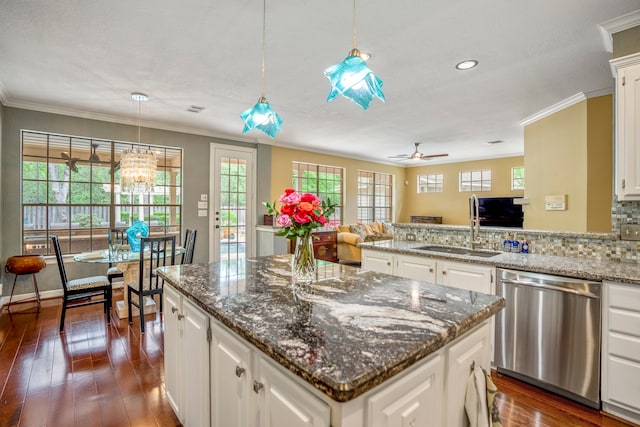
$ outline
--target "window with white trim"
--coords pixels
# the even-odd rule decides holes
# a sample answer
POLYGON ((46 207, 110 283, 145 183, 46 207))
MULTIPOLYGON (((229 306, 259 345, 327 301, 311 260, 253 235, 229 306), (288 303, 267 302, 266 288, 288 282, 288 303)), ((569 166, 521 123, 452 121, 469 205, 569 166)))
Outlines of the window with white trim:
POLYGON ((521 190, 525 189, 525 170, 523 166, 519 167, 513 167, 511 170, 511 190, 521 190))
POLYGON ((459 192, 476 192, 491 191, 492 181, 491 172, 490 168, 481 170, 461 171, 459 174, 459 192))
POLYGON ((135 221, 145 221, 149 226, 151 236, 176 235, 179 242, 181 233, 181 204, 182 148, 158 146, 24 130, 21 133, 22 158, 21 169, 22 191, 22 250, 24 254, 52 254, 54 250, 50 246, 50 236, 58 235, 63 253, 77 253, 107 248, 108 230, 112 228, 127 228, 135 221), (119 193, 119 161, 122 151, 137 147, 154 150, 158 162, 155 185, 153 192, 143 194, 119 193))
POLYGON ((428 193, 443 192, 443 174, 428 174, 426 175, 418 175, 417 180, 417 193, 428 193))
POLYGON ((389 174, 360 170, 358 172, 358 192, 357 221, 361 223, 379 222, 381 221, 392 222, 393 193, 393 175, 389 174))
POLYGON ((343 181, 344 171, 342 167, 329 166, 325 165, 297 162, 292 162, 292 188, 299 192, 315 194, 327 203, 328 199, 332 204, 336 204, 334 212, 329 219, 329 225, 335 226, 341 224, 342 220, 343 181))

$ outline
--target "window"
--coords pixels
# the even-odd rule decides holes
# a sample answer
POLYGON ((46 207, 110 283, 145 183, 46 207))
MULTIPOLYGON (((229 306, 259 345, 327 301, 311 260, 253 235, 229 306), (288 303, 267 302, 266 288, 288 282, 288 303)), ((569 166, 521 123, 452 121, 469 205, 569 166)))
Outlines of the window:
POLYGON ((292 186, 296 191, 314 194, 326 201, 329 199, 332 203, 336 204, 335 211, 331 216, 329 221, 330 225, 340 225, 342 218, 342 196, 343 168, 330 166, 297 162, 293 162, 292 179, 292 186))
POLYGON ((525 172, 524 167, 513 167, 511 170, 511 178, 512 176, 511 183, 512 181, 511 190, 523 190, 525 187, 525 172))
POLYGON ((158 163, 155 190, 151 193, 143 194, 119 193, 119 158, 123 150, 132 148, 137 144, 99 139, 29 131, 21 131, 22 155, 22 242, 24 254, 50 254, 49 241, 50 235, 58 235, 63 253, 76 253, 107 248, 108 228, 125 228, 138 220, 146 221, 150 228, 150 234, 155 236, 170 235, 180 236, 182 155, 182 148, 143 145, 156 151, 158 163))
POLYGON ((459 177, 459 192, 484 191, 491 191, 491 169, 482 169, 484 170, 461 171, 459 177))
POLYGON ((417 193, 424 193, 443 192, 443 174, 429 174, 425 175, 418 175, 417 193))
POLYGON ((392 222, 393 186, 393 176, 389 174, 358 170, 358 192, 357 221, 361 223, 378 222, 383 221, 392 222))

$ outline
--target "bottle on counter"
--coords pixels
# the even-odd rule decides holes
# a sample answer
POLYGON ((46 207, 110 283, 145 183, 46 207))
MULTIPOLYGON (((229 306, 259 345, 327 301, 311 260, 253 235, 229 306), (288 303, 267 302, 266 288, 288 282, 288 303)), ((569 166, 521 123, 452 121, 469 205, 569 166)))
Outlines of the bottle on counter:
POLYGON ((511 252, 512 248, 512 243, 510 233, 507 233, 504 241, 503 242, 503 251, 507 252, 511 252))
POLYGON ((521 252, 527 254, 529 253, 529 243, 528 243, 526 238, 524 238, 521 247, 521 252))
POLYGON ((517 233, 514 233, 514 237, 512 241, 512 247, 511 252, 514 253, 519 253, 520 251, 520 243, 517 239, 517 233))

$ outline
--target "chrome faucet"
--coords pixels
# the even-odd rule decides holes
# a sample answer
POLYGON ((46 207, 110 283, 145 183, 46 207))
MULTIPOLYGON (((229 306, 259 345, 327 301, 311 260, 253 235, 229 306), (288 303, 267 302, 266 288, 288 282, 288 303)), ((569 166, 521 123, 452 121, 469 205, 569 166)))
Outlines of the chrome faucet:
POLYGON ((469 201, 470 223, 470 233, 469 246, 471 249, 475 249, 475 245, 479 243, 477 239, 477 235, 480 229, 479 206, 478 198, 475 194, 471 194, 469 201))

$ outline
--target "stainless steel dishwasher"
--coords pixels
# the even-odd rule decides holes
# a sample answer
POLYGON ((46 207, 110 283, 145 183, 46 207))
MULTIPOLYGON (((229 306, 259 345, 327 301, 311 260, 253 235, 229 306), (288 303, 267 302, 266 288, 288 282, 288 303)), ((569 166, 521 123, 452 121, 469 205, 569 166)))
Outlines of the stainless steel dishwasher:
POLYGON ((601 322, 600 305, 601 283, 556 276, 511 270, 499 269, 496 293, 505 299, 507 305, 496 317, 495 366, 500 372, 546 389, 595 408, 600 408, 600 374, 601 322))

